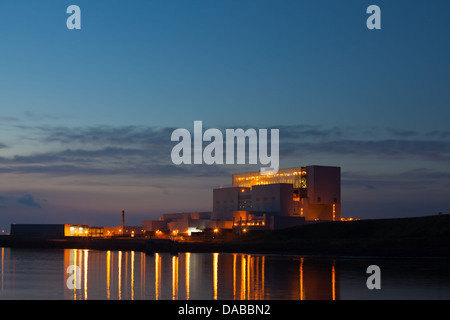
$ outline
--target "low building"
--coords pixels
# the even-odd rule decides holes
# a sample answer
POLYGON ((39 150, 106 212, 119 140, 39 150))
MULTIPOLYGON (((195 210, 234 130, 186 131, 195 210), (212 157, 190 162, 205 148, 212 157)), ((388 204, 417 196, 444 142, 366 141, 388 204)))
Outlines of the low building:
POLYGON ((206 229, 232 229, 232 220, 233 212, 222 212, 218 213, 210 212, 184 212, 182 213, 171 213, 163 214, 159 220, 144 220, 142 224, 145 231, 152 232, 162 232, 166 231, 174 234, 189 235, 193 232, 200 232, 206 229))
POLYGON ((103 237, 103 227, 92 227, 85 225, 59 224, 11 224, 11 236, 22 237, 56 238, 71 237, 103 237))
POLYGON ((145 229, 141 226, 118 226, 114 227, 105 227, 104 230, 104 237, 140 237, 145 235, 145 229))
POLYGON ((273 213, 273 212, 245 211, 234 211, 233 220, 233 228, 236 232, 240 233, 253 230, 270 230, 281 229, 299 225, 303 225, 306 222, 304 217, 295 217, 279 215, 277 212, 273 213))
POLYGON ((155 232, 159 230, 160 231, 164 231, 168 230, 167 221, 161 219, 159 220, 146 220, 142 221, 142 228, 143 228, 145 232, 155 232))

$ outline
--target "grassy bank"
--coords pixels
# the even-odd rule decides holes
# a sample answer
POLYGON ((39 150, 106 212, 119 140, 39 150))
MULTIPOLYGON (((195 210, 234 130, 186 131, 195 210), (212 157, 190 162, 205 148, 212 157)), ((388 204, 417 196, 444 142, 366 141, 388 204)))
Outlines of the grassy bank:
POLYGON ((439 215, 426 217, 410 218, 365 220, 342 222, 319 223, 294 227, 282 230, 256 232, 250 233, 233 241, 228 244, 259 251, 294 252, 308 254, 370 255, 429 256, 450 256, 450 215, 439 215))

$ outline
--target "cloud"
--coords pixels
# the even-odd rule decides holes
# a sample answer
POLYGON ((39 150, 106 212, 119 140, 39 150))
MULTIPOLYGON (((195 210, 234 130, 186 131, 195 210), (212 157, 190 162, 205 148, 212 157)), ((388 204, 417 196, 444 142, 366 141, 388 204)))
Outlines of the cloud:
POLYGON ((392 158, 423 159, 434 162, 450 162, 450 136, 445 132, 422 132, 410 130, 399 130, 390 128, 367 131, 354 128, 336 128, 306 127, 290 126, 280 128, 280 156, 289 157, 300 156, 308 154, 346 155, 363 156, 377 156, 381 158, 392 158))
POLYGON ((0 116, 0 122, 4 122, 8 123, 12 122, 16 122, 20 121, 20 119, 16 117, 2 116, 0 116))
POLYGON ((29 137, 35 139, 43 143, 59 143, 63 145, 72 144, 101 145, 124 146, 132 146, 163 147, 169 143, 171 134, 175 128, 165 128, 138 126, 120 126, 116 127, 112 126, 81 127, 43 126, 20 126, 21 129, 29 131, 33 134, 29 137))
POLYGON ((450 162, 450 143, 446 141, 428 140, 408 140, 390 139, 388 140, 337 140, 312 143, 296 142, 281 143, 280 153, 285 156, 293 156, 308 153, 318 153, 334 155, 376 156, 383 157, 412 157, 424 159, 437 162, 450 162))
POLYGON ((450 172, 419 167, 413 170, 406 170, 397 172, 389 173, 366 171, 359 172, 348 170, 343 171, 341 176, 342 180, 342 189, 343 211, 346 216, 365 218, 395 217, 402 216, 421 216, 431 214, 435 214, 440 211, 449 213, 450 203, 448 196, 450 192, 450 172))
POLYGON ((26 194, 18 199, 17 198, 17 203, 20 204, 24 205, 28 207, 33 207, 40 208, 41 206, 33 197, 33 196, 29 194, 26 194))
POLYGON ((270 129, 280 129, 280 137, 287 140, 293 139, 299 141, 312 141, 328 139, 332 138, 334 139, 342 137, 351 133, 353 129, 348 127, 340 127, 324 128, 323 126, 313 125, 291 125, 287 126, 274 126, 270 129))
POLYGON ((41 204, 35 198, 35 197, 28 193, 24 193, 24 194, 19 196, 15 193, 11 193, 13 194, 1 195, 0 198, 0 204, 2 204, 2 208, 9 208, 17 206, 17 204, 22 206, 40 208, 41 204))
MULTIPOLYGON (((70 127, 39 126, 29 127, 22 126, 25 135, 43 146, 52 143, 52 151, 45 151, 9 157, 0 157, 0 172, 37 173, 52 175, 110 175, 121 174, 151 176, 226 176, 240 169, 240 166, 212 165, 196 165, 176 166, 171 161, 170 154, 175 142, 170 141, 171 134, 175 128, 167 127, 124 126, 70 127)), ((353 157, 377 157, 388 161, 400 159, 412 160, 417 159, 425 160, 431 163, 450 163, 450 137, 444 132, 424 132, 383 128, 360 129, 356 127, 330 127, 307 125, 293 125, 291 126, 280 126, 280 160, 291 159, 298 159, 307 155, 329 156, 336 160, 338 156, 353 157)))
MULTIPOLYGON (((331 127, 308 125, 272 126, 280 131, 280 161, 296 165, 307 156, 308 162, 303 165, 318 164, 314 161, 325 159, 331 164, 336 163, 342 167, 342 186, 344 209, 347 215, 359 216, 396 215, 395 211, 419 214, 424 211, 426 201, 430 212, 448 207, 448 195, 450 191, 450 170, 440 164, 450 162, 450 135, 445 131, 421 132, 417 130, 401 130, 386 128, 331 127), (358 159, 358 170, 348 164, 352 159, 358 159), (403 168, 399 163, 406 163, 404 171, 391 172, 396 168, 403 168), (386 203, 395 204, 391 209, 386 203)), ((124 126, 73 127, 53 126, 21 126, 21 136, 39 149, 27 153, 21 144, 18 154, 11 153, 16 149, 8 148, 10 157, 0 156, 0 173, 33 174, 32 178, 24 181, 42 182, 41 175, 45 178, 49 189, 59 187, 64 180, 78 191, 78 186, 85 187, 93 183, 102 183, 95 190, 107 193, 111 190, 111 181, 144 188, 155 187, 159 198, 172 191, 174 186, 188 185, 193 193, 200 189, 206 189, 229 184, 232 173, 258 171, 261 165, 174 165, 170 159, 171 150, 176 143, 170 140, 171 134, 175 128, 168 127, 124 126)), ((17 211, 41 207, 43 202, 36 199, 35 194, 42 191, 29 186, 21 186, 23 192, 0 196, 0 205, 17 211)), ((227 128, 217 128, 223 132, 227 128)))
POLYGON ((448 172, 423 168, 415 168, 417 169, 391 173, 373 172, 363 172, 343 171, 341 176, 342 180, 342 189, 343 211, 348 216, 356 216, 362 218, 373 218, 403 216, 418 216, 422 215, 435 214, 440 211, 449 213, 450 203, 448 196, 450 192, 450 173, 448 172))
POLYGON ((144 148, 125 148, 108 147, 94 150, 78 149, 68 149, 58 152, 46 152, 24 156, 15 156, 11 158, 0 158, 0 173, 14 173, 29 174, 33 173, 57 176, 88 175, 117 175, 121 174, 125 175, 146 176, 171 176, 178 175, 204 177, 207 176, 230 176, 230 167, 213 165, 209 166, 205 165, 176 165, 171 162, 170 155, 171 150, 163 148, 150 149, 144 148))
POLYGON ((67 117, 56 114, 40 113, 39 113, 32 111, 24 111, 24 119, 30 121, 38 121, 55 120, 59 120, 67 117))
POLYGON ((418 132, 413 130, 401 130, 393 128, 387 128, 388 132, 393 136, 403 138, 413 137, 418 135, 418 132))
MULTIPOLYGON (((171 130, 167 128, 142 127, 136 126, 113 127, 109 126, 89 127, 82 127, 20 126, 21 132, 25 140, 32 140, 34 145, 41 145, 41 150, 48 149, 52 151, 40 151, 8 157, 0 157, 0 172, 33 173, 43 173, 55 175, 100 174, 128 174, 168 172, 171 164, 170 154, 172 146, 170 140, 171 130)), ((178 172, 178 168, 171 168, 173 172, 178 172)))
POLYGON ((28 155, 17 155, 11 158, 0 158, 0 164, 33 164, 72 163, 90 163, 92 164, 104 158, 114 159, 131 158, 137 156, 146 158, 150 160, 157 160, 161 154, 155 153, 147 149, 108 147, 90 150, 86 149, 69 149, 53 152, 45 152, 28 155))

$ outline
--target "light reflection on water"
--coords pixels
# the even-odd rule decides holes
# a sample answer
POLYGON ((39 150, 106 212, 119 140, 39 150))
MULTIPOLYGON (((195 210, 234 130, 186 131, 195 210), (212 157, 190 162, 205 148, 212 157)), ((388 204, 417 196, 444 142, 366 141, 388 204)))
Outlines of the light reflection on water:
POLYGON ((380 299, 450 299, 450 277, 448 273, 449 261, 444 259, 426 259, 334 258, 228 253, 181 253, 174 255, 167 253, 148 255, 142 252, 126 251, 103 251, 70 249, 58 250, 38 250, 1 248, 1 278, 0 299, 60 299, 77 300, 94 299, 137 300, 146 299, 157 300, 188 299, 241 300, 276 299, 299 300, 380 299), (379 265, 382 271, 382 290, 369 290, 366 286, 366 268, 373 263, 379 265), (78 287, 68 288, 68 283, 77 283, 78 287), (69 266, 76 266, 73 271, 67 272, 69 266))

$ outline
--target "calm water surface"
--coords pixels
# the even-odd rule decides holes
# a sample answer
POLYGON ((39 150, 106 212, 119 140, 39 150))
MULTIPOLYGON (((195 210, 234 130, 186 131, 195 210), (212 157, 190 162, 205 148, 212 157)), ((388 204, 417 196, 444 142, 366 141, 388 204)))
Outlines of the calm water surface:
POLYGON ((227 299, 231 300, 260 299, 312 300, 387 299, 450 299, 450 261, 445 259, 365 258, 326 258, 279 255, 267 255, 220 253, 181 253, 174 255, 166 253, 150 255, 131 251, 103 251, 70 249, 44 250, 1 248, 1 262, 0 299, 68 299, 72 300, 97 299, 105 300, 178 299, 227 299), (368 290, 366 268, 373 263, 381 268, 381 290, 368 290), (73 279, 77 279, 78 288, 70 288, 73 279))

